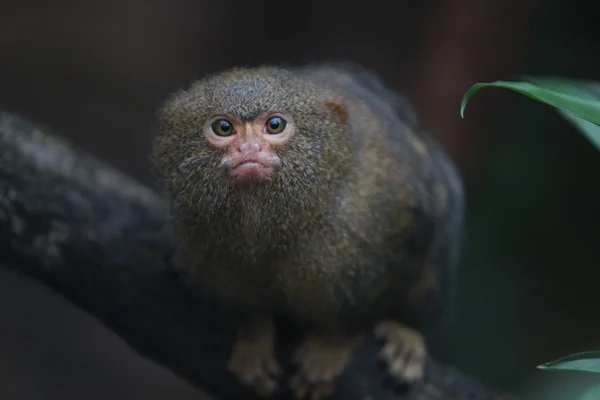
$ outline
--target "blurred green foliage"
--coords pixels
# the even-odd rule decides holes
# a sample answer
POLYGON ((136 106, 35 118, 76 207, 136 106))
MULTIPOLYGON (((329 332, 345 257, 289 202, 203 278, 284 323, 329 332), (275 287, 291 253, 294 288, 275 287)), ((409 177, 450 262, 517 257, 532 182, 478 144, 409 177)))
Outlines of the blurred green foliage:
MULTIPOLYGON (((490 83, 479 83, 472 86, 464 96, 461 105, 461 114, 464 118, 464 111, 468 102, 479 89, 486 87, 493 87, 509 89, 527 96, 541 102, 557 108, 563 117, 567 119, 600 150, 600 91, 600 85, 596 82, 558 78, 529 77, 529 82, 514 82, 498 81, 490 83)), ((557 371, 579 371, 600 373, 600 352, 589 351, 577 353, 537 366, 541 369, 557 371)), ((600 399, 600 385, 596 384, 581 395, 580 400, 595 400, 600 399)))
POLYGON ((580 371, 600 373, 600 352, 596 351, 590 351, 588 352, 576 353, 541 365, 537 368, 548 370, 580 371))
POLYGON ((523 82, 517 82, 497 81, 489 83, 478 83, 472 86, 464 96, 461 105, 461 114, 464 118, 464 111, 468 102, 475 93, 482 88, 489 87, 506 88, 522 94, 541 102, 557 108, 565 118, 571 122, 596 146, 600 149, 600 84, 596 82, 552 77, 526 77, 527 81, 523 82))

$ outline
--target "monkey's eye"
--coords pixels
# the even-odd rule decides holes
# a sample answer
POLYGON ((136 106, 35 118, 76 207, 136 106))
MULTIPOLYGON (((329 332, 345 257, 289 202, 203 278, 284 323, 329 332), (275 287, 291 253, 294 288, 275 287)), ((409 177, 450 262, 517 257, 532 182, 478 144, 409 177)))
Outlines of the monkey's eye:
POLYGON ((229 121, 224 119, 220 119, 212 123, 211 128, 216 135, 221 136, 229 136, 233 134, 234 132, 234 128, 233 124, 229 121))
POLYGON ((268 119, 266 123, 266 128, 268 133, 271 134, 278 134, 282 132, 286 127, 287 123, 283 118, 279 117, 273 117, 269 119, 268 119))

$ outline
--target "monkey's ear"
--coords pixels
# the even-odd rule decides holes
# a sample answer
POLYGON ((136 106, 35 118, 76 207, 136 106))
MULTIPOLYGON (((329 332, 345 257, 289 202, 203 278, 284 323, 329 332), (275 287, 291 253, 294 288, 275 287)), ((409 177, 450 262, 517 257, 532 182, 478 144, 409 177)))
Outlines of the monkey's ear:
POLYGON ((346 108, 340 101, 331 99, 326 101, 326 104, 329 109, 339 118, 341 122, 346 123, 348 119, 348 113, 346 108))

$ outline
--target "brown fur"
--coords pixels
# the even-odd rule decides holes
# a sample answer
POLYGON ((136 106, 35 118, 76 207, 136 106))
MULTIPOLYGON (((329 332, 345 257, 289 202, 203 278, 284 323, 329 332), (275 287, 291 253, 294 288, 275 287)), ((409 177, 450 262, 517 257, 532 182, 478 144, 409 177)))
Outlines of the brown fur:
POLYGON ((383 318, 414 320, 418 325, 425 300, 434 302, 434 308, 442 307, 446 300, 462 230, 463 197, 461 182, 452 164, 434 140, 416 126, 408 105, 365 70, 349 66, 317 66, 294 69, 267 67, 229 70, 202 80, 173 95, 160 110, 154 157, 162 188, 170 207, 173 227, 183 257, 200 286, 242 309, 289 315, 301 322, 325 329, 345 329, 370 327, 383 318), (292 115, 298 131, 277 154, 282 161, 271 181, 248 187, 233 184, 218 166, 222 153, 209 147, 201 129, 210 114, 232 113, 247 121, 265 110, 279 110, 292 115))

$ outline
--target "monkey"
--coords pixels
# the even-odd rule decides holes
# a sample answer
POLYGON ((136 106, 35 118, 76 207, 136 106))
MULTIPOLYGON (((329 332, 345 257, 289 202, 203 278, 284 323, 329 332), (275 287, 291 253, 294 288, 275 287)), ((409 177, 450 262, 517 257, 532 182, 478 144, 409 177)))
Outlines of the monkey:
POLYGON ((177 253, 193 284, 235 310, 236 335, 227 367, 243 383, 265 398, 280 390, 282 370, 275 354, 275 317, 287 316, 305 329, 304 337, 291 357, 298 369, 287 382, 298 398, 322 399, 334 393, 335 383, 366 336, 371 334, 382 340, 380 356, 389 375, 401 382, 415 383, 423 379, 427 350, 424 332, 444 319, 452 304, 454 280, 460 252, 465 206, 463 183, 457 167, 436 139, 420 126, 408 97, 386 87, 379 77, 359 64, 339 63, 286 67, 269 65, 230 68, 204 77, 171 94, 159 108, 151 153, 159 189, 168 207, 169 227, 177 243, 177 253))

